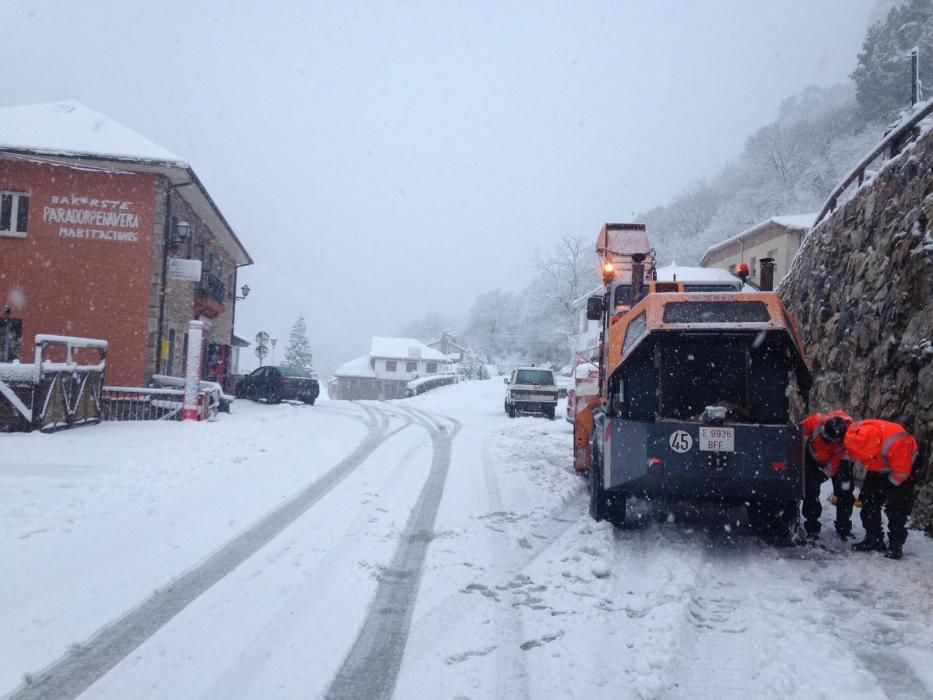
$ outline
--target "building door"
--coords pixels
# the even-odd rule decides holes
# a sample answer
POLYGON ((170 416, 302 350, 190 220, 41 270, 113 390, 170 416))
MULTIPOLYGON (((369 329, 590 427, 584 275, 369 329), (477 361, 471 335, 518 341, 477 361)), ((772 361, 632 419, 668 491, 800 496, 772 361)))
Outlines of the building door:
POLYGON ((202 367, 201 378, 206 380, 220 383, 223 379, 224 363, 224 346, 214 343, 208 343, 202 358, 202 367))
POLYGON ((174 376, 174 363, 176 340, 176 332, 174 328, 170 328, 168 334, 168 343, 169 341, 168 354, 166 368, 166 374, 170 376, 174 376))
POLYGON ((0 362, 10 362, 15 359, 22 360, 21 356, 22 338, 22 319, 0 318, 0 362))

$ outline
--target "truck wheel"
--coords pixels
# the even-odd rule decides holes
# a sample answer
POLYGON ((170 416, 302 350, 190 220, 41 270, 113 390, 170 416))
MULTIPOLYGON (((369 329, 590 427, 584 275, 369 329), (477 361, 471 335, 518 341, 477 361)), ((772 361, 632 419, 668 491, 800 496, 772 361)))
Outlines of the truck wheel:
POLYGON ((793 499, 779 504, 776 518, 778 525, 778 530, 776 534, 775 543, 778 546, 791 546, 795 544, 795 539, 798 533, 799 525, 800 501, 793 499))
POLYGON ((516 413, 514 405, 510 404, 507 408, 507 412, 510 418, 514 418, 516 414, 516 413))
POLYGON ((589 512, 592 518, 597 521, 607 520, 615 526, 622 526, 625 520, 626 512, 626 499, 624 494, 607 492, 603 487, 602 476, 602 460, 601 455, 594 441, 591 447, 591 459, 588 484, 590 497, 589 512))
POLYGON ((545 414, 548 419, 553 420, 555 419, 555 406, 550 406, 545 409, 545 414))
POLYGON ((776 546, 788 546, 793 544, 798 522, 799 503, 795 500, 780 502, 755 500, 748 503, 747 510, 749 524, 752 530, 765 541, 776 546))

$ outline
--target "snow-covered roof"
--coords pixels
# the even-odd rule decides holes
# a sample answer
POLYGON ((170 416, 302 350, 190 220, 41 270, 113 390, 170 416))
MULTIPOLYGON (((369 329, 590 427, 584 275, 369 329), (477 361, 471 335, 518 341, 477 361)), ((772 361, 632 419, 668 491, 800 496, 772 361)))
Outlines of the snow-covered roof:
POLYGON ((132 160, 184 164, 183 159, 130 129, 76 101, 65 101, 0 108, 0 148, 55 154, 80 154, 111 157, 132 160))
POLYGON ((666 266, 655 268, 658 281, 671 281, 692 282, 725 282, 736 283, 737 277, 726 270, 719 268, 707 268, 691 266, 680 266, 674 264, 666 266))
POLYGON ((409 359, 417 358, 427 360, 447 361, 447 356, 440 352, 415 339, 409 338, 381 337, 372 337, 370 357, 409 359))
POLYGON ((586 307, 587 300, 589 297, 602 294, 605 292, 605 288, 603 284, 600 284, 587 293, 573 300, 570 304, 575 308, 581 309, 586 307))
POLYGON ((75 101, 58 102, 0 108, 0 156, 7 158, 32 158, 80 167, 88 161, 94 167, 123 168, 127 171, 153 173, 165 176, 171 184, 177 186, 194 184, 194 187, 179 187, 177 192, 192 208, 197 216, 226 246, 238 266, 253 263, 252 259, 191 166, 178 156, 113 120, 75 101))
MULTIPOLYGON (((667 266, 655 268, 657 281, 674 281, 676 276, 676 281, 687 282, 730 282, 734 284, 737 278, 726 270, 715 268, 706 268, 695 266, 681 266, 673 264, 667 266)), ((605 289, 601 283, 588 293, 574 300, 571 304, 576 308, 584 308, 589 297, 603 294, 605 289)))
MULTIPOLYGON (((468 349, 460 344, 455 340, 451 338, 447 338, 446 341, 448 346, 455 348, 461 351, 467 351, 468 349)), ((443 338, 428 344, 430 348, 439 349, 439 347, 434 346, 440 346, 444 344, 445 338, 441 337, 443 338)))
POLYGON ((810 213, 772 217, 771 221, 790 229, 801 230, 808 230, 814 223, 818 212, 812 212, 810 213))
POLYGON ((334 373, 334 377, 352 377, 375 378, 375 374, 368 354, 349 361, 339 366, 334 373))
POLYGON ((817 216, 817 212, 803 214, 779 216, 769 218, 742 232, 708 248, 703 258, 705 262, 709 255, 758 232, 767 226, 774 224, 781 226, 789 230, 807 231, 813 224, 817 216))

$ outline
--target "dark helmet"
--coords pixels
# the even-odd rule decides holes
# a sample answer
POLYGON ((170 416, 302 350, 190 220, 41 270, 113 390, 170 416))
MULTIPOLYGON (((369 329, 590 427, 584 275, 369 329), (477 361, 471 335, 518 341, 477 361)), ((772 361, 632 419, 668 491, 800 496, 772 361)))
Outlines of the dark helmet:
POLYGON ((826 441, 830 443, 837 443, 842 441, 847 431, 848 425, 846 421, 841 416, 833 416, 825 421, 822 431, 823 436, 826 441))

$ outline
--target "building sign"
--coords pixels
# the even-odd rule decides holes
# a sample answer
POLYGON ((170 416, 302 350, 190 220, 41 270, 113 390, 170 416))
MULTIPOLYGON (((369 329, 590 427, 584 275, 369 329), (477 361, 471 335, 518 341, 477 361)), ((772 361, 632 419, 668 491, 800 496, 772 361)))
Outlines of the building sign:
POLYGON ((202 261, 198 260, 191 260, 179 258, 169 258, 168 263, 168 278, 177 280, 197 282, 201 280, 202 261))
POLYGON ((59 224, 58 234, 60 238, 64 238, 134 243, 139 241, 140 233, 140 217, 133 210, 134 203, 130 201, 94 198, 75 194, 69 195, 51 195, 50 204, 42 207, 42 216, 44 223, 59 224))

